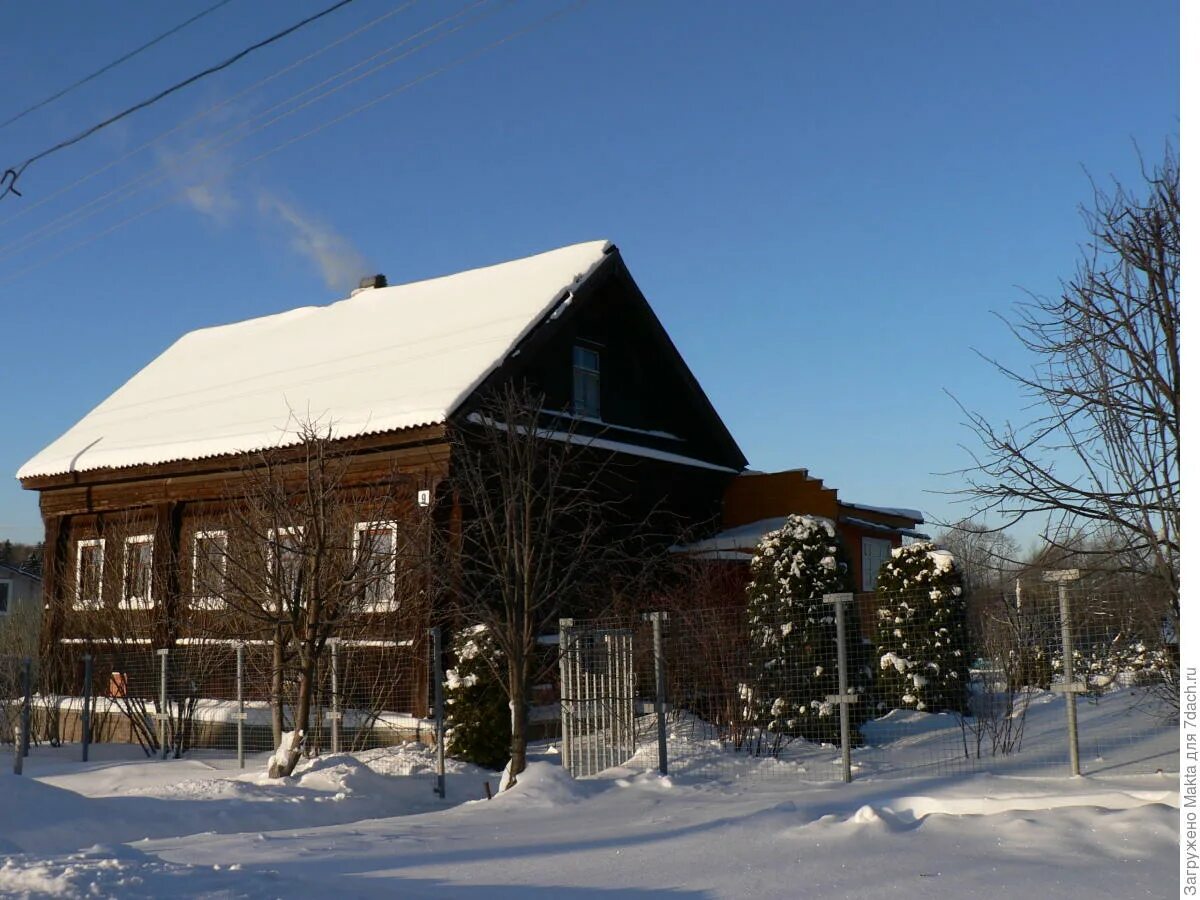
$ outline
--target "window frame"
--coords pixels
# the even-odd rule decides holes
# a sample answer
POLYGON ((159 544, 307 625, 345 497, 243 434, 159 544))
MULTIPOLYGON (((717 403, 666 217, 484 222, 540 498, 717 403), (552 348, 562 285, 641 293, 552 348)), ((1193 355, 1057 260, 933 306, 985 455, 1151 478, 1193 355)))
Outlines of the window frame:
POLYGON ((197 579, 200 559, 199 552, 201 541, 221 539, 220 576, 223 594, 228 570, 228 532, 222 528, 212 530, 197 530, 192 533, 191 605, 192 609, 211 610, 223 609, 228 603, 223 595, 207 593, 203 596, 198 596, 197 579))
MULTIPOLYGON (((299 537, 302 546, 305 530, 303 525, 279 527, 268 529, 268 545, 267 550, 268 576, 273 579, 275 575, 275 567, 278 563, 280 554, 276 552, 280 547, 278 536, 282 534, 287 535, 295 535, 299 537)), ((303 563, 303 553, 299 552, 301 563, 303 563)), ((287 603, 292 602, 289 597, 287 603)))
POLYGON ((77 540, 76 545, 75 593, 73 608, 77 610, 89 610, 103 608, 103 584, 105 564, 105 538, 87 538, 77 540), (82 561, 85 549, 98 548, 99 552, 99 564, 96 575, 96 596, 92 598, 82 598, 82 561))
POLYGON ((122 543, 122 565, 121 594, 118 604, 118 608, 126 610, 145 610, 153 608, 153 569, 154 535, 149 533, 126 536, 122 543), (131 597, 127 594, 129 586, 129 569, 131 546, 150 545, 150 560, 145 597, 131 597))
POLYGON ((366 600, 366 588, 364 587, 362 611, 370 613, 391 612, 398 610, 401 605, 396 597, 397 579, 397 566, 399 546, 398 539, 398 520, 381 520, 360 522, 355 524, 352 546, 354 558, 357 563, 363 533, 370 531, 379 531, 386 530, 391 534, 392 542, 389 577, 391 584, 391 599, 386 601, 366 600))
POLYGON ((577 342, 572 345, 572 410, 575 415, 587 418, 601 419, 601 394, 602 352, 599 346, 585 342, 577 342), (594 388, 594 406, 590 408, 584 406, 580 400, 580 384, 589 379, 594 388), (593 368, 582 364, 579 357, 584 353, 593 355, 595 362, 593 368))
POLYGON ((875 592, 879 572, 888 561, 893 545, 890 539, 864 535, 860 542, 860 559, 862 590, 866 592, 875 592), (879 545, 886 545, 887 550, 875 571, 869 578, 866 570, 868 542, 872 542, 870 546, 880 549, 879 545))

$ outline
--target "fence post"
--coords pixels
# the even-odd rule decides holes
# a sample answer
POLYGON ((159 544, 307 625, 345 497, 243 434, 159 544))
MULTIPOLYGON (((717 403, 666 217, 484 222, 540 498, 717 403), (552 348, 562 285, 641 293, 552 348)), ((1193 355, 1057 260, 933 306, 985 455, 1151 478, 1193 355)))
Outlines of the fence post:
POLYGON ((650 613, 653 629, 653 639, 655 674, 655 711, 657 723, 658 765, 660 774, 668 775, 668 767, 666 724, 666 663, 663 645, 662 624, 666 617, 666 613, 659 611, 650 613))
POLYGON ((1073 659, 1074 650, 1070 616, 1070 603, 1067 582, 1078 582, 1080 576, 1079 568, 1045 572, 1044 581, 1057 583, 1063 654, 1063 670, 1064 682, 1060 685, 1051 685, 1051 690, 1063 693, 1066 701, 1069 758, 1072 776, 1080 776, 1076 698, 1076 694, 1086 691, 1086 684, 1075 681, 1073 659))
POLYGON ((93 657, 90 653, 83 655, 84 669, 84 679, 82 704, 81 737, 82 761, 87 762, 89 757, 92 699, 93 657))
POLYGON ((574 777, 574 764, 572 754, 572 734, 574 726, 573 715, 575 708, 571 705, 575 699, 572 686, 570 648, 570 629, 573 624, 573 618, 559 618, 559 663, 560 683, 559 687, 560 723, 563 763, 568 772, 574 777))
POLYGON ((167 737, 167 707, 168 685, 168 661, 169 649, 164 648, 155 651, 160 658, 160 685, 157 715, 159 726, 158 730, 161 750, 161 758, 165 760, 168 756, 167 737))
POLYGON ((858 701, 857 695, 849 693, 847 651, 845 618, 847 605, 853 602, 854 597, 853 593, 832 593, 823 595, 823 602, 834 606, 835 611, 838 666, 838 694, 825 696, 826 702, 837 702, 840 710, 840 731, 842 779, 846 784, 852 780, 851 767, 850 727, 849 705, 858 701))
POLYGON ((434 677, 434 708, 436 751, 436 768, 437 776, 434 790, 438 797, 444 799, 446 795, 445 786, 445 754, 443 680, 442 663, 442 638, 440 626, 434 626, 430 631, 432 642, 432 655, 431 666, 434 677))
POLYGON ((337 638, 331 638, 329 642, 331 658, 330 657, 331 667, 330 675, 331 683, 331 728, 330 745, 331 753, 340 753, 340 724, 341 716, 339 696, 338 669, 338 642, 337 638))
POLYGON ((23 758, 29 756, 32 685, 32 658, 26 657, 23 662, 23 701, 21 717, 21 754, 23 758))
POLYGON ((236 727, 237 755, 239 768, 245 768, 244 724, 246 716, 244 698, 244 655, 245 645, 240 642, 236 645, 236 692, 237 706, 236 727))

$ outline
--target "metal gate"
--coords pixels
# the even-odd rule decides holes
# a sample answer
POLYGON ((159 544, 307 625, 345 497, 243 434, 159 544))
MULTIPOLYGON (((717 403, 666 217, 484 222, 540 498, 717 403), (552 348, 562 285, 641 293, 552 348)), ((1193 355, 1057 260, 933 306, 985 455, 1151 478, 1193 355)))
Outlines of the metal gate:
POLYGON ((562 751, 563 764, 574 777, 592 775, 610 767, 627 762, 634 755, 635 747, 633 636, 629 629, 595 628, 575 624, 570 618, 560 621, 560 656, 562 751))

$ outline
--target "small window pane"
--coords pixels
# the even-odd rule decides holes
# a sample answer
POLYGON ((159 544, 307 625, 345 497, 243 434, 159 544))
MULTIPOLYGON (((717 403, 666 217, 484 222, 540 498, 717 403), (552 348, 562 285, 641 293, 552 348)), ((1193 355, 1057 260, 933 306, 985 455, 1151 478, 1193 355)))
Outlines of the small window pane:
POLYGON ((196 534, 194 543, 193 598, 203 604, 223 599, 225 594, 226 560, 227 537, 225 532, 200 532, 196 534))
POLYGON ((127 539, 125 546, 123 600, 129 605, 142 605, 149 604, 151 597, 151 586, 153 554, 153 541, 148 537, 140 536, 127 539))
POLYGON ((96 605, 100 604, 103 570, 103 556, 104 546, 102 540, 80 541, 78 549, 77 602, 81 605, 96 605))
POLYGON ((573 349, 573 405, 575 414, 598 418, 600 413, 600 356, 598 350, 576 345, 573 349))
POLYGON ((388 608, 393 605, 395 597, 396 528, 394 523, 362 524, 357 528, 357 547, 360 561, 359 576, 364 584, 363 601, 367 608, 388 608))

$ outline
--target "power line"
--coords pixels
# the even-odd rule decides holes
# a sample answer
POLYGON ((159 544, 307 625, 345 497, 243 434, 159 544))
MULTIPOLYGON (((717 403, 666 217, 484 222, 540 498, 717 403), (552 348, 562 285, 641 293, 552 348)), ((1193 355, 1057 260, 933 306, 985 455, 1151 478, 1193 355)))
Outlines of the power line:
MULTIPOLYGON (((467 6, 413 33, 374 54, 230 127, 224 131, 198 143, 182 154, 182 161, 193 163, 201 161, 240 142, 311 105, 419 52, 486 18, 490 13, 476 16, 300 104, 269 118, 276 111, 379 58, 467 14, 490 0, 475 0, 467 6)), ((143 173, 108 191, 46 222, 15 241, 0 247, 0 259, 21 252, 121 202, 127 197, 159 184, 172 174, 168 163, 159 163, 143 173)))
POLYGON ((298 68, 319 56, 415 5, 420 0, 405 0, 391 10, 343 35, 320 48, 294 61, 196 114, 185 119, 129 151, 70 183, 31 203, 20 207, 11 215, 0 221, 0 226, 7 225, 111 169, 187 126, 221 109, 249 93, 298 68))
MULTIPOLYGON (((589 0, 576 0, 493 41, 412 79, 303 133, 287 139, 265 151, 235 166, 232 171, 239 171, 323 130, 439 75, 459 67, 543 26, 557 18, 585 5, 589 0)), ((131 215, 92 235, 15 272, 6 278, 0 279, 0 285, 11 283, 27 273, 104 237, 173 203, 192 188, 209 184, 219 179, 211 177, 197 185, 175 192, 164 199, 131 215)))
POLYGON ((219 0, 219 1, 170 29, 79 80, 38 102, 0 123, 0 129, 5 128, 31 113, 57 100, 127 61, 213 12, 226 5, 233 0, 219 0))
POLYGON ((12 193, 22 196, 15 186, 17 181, 29 165, 58 151, 73 145, 126 117, 149 106, 203 78, 223 70, 253 52, 275 42, 307 25, 324 17, 349 4, 355 0, 337 0, 339 1, 321 11, 300 21, 277 33, 242 50, 225 60, 191 76, 69 138, 30 157, 14 168, 7 169, 0 178, 0 184, 4 189, 0 196, 0 200, 12 193))

